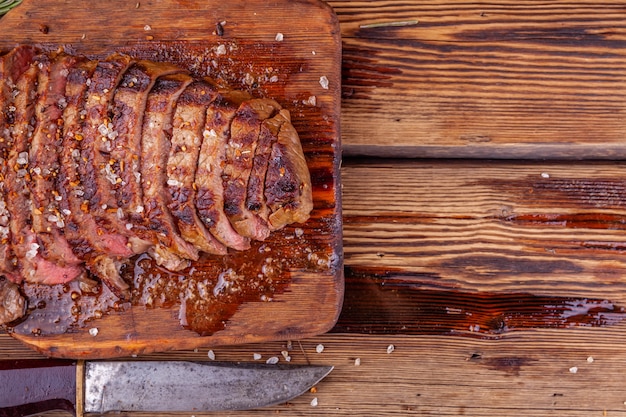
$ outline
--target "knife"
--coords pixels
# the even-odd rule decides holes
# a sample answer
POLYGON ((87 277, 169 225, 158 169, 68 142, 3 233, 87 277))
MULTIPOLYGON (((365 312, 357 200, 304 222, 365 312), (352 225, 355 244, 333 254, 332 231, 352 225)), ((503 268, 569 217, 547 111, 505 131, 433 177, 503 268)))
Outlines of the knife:
POLYGON ((73 361, 49 359, 39 360, 0 361, 0 417, 23 417, 47 411, 64 410, 81 417, 85 413, 96 413, 136 411, 147 412, 196 412, 252 409, 283 403, 304 393, 319 382, 333 370, 333 366, 265 364, 241 362, 145 361, 73 361))

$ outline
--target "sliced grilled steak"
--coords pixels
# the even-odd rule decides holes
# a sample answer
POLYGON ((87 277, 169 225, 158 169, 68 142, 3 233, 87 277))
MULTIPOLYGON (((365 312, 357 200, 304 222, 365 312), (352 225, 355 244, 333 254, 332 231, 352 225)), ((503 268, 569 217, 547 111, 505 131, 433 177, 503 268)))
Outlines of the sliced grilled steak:
POLYGON ((65 236, 77 256, 85 261, 87 269, 105 282, 113 289, 123 291, 127 290, 127 285, 119 275, 120 262, 133 254, 128 246, 126 237, 98 225, 93 217, 83 204, 83 192, 77 166, 83 163, 80 152, 81 148, 80 142, 84 139, 82 131, 85 115, 83 111, 86 97, 87 85, 96 67, 97 61, 82 61, 69 70, 66 88, 66 106, 63 114, 64 126, 63 142, 60 152, 61 169, 57 178, 56 188, 61 197, 60 208, 65 217, 65 236))
POLYGON ((176 221, 182 237, 200 250, 212 254, 226 254, 226 247, 210 234, 198 216, 194 203, 196 195, 195 179, 200 149, 205 128, 206 111, 209 105, 217 96, 216 90, 208 84, 199 80, 188 87, 178 100, 173 120, 173 130, 171 140, 171 146, 167 163, 167 186, 171 199, 168 207, 176 221))
MULTIPOLYGON (((143 122, 141 164, 143 200, 143 209, 138 208, 137 212, 144 212, 144 217, 149 234, 154 240, 156 245, 152 251, 160 264, 171 270, 180 270, 186 268, 189 264, 186 260, 198 260, 198 249, 182 238, 167 207, 169 200, 166 183, 167 179, 166 169, 172 131, 172 123, 176 102, 185 89, 193 80, 190 76, 183 74, 175 74, 159 78, 149 95, 143 122)), ((137 221, 132 223, 137 226, 137 221)))
POLYGON ((105 175, 101 175, 109 165, 110 157, 106 152, 101 152, 102 147, 109 153, 112 147, 111 142, 117 133, 113 130, 111 111, 110 107, 115 91, 124 73, 133 61, 129 56, 115 54, 98 63, 89 82, 85 105, 85 118, 81 134, 81 158, 83 163, 78 166, 78 172, 80 181, 79 190, 83 193, 82 209, 90 214, 100 226, 108 231, 123 234, 125 230, 121 223, 111 221, 110 212, 116 212, 116 208, 111 208, 107 205, 114 200, 114 191, 111 183, 105 175))
POLYGON ((58 265, 45 259, 42 255, 47 250, 38 239, 32 228, 32 203, 30 194, 27 184, 29 177, 28 169, 29 157, 29 143, 35 128, 35 104, 37 100, 37 91, 36 82, 38 77, 39 65, 37 59, 26 72, 18 79, 14 92, 15 119, 11 132, 13 145, 9 154, 7 174, 5 181, 8 194, 7 207, 11 215, 10 221, 11 241, 18 263, 22 278, 30 282, 52 284, 70 281, 82 273, 82 268, 75 265, 67 266, 58 265))
MULTIPOLYGON (((113 200, 105 202, 110 207, 120 208, 126 219, 137 214, 137 209, 143 206, 142 196, 140 164, 142 129, 144 114, 149 93, 158 78, 170 74, 184 72, 180 68, 170 64, 145 61, 136 61, 125 73, 115 93, 113 112, 113 129, 115 133, 111 139, 109 164, 104 167, 106 176, 115 191, 113 200)), ((101 152, 106 153, 108 149, 101 149, 101 152)))
POLYGON ((195 79, 176 66, 133 59, 117 53, 100 62, 61 53, 38 53, 23 46, 0 58, 0 294, 10 305, 0 312, 0 323, 23 315, 19 294, 9 281, 55 284, 86 276, 85 269, 105 281, 121 297, 129 286, 120 276, 120 268, 133 254, 149 252, 162 267, 181 271, 202 253, 227 254, 227 247, 239 250, 249 249, 251 239, 264 240, 271 231, 292 222, 304 221, 312 210, 311 183, 302 149, 287 112, 271 99, 254 99, 245 92, 218 88, 211 79, 195 79))
POLYGON ((264 194, 265 186, 265 179, 273 145, 278 139, 278 135, 282 126, 286 121, 280 113, 275 116, 266 120, 261 124, 258 142, 255 153, 253 164, 248 183, 246 201, 246 208, 257 216, 261 218, 266 225, 269 221, 270 210, 266 203, 264 194))
POLYGON ((78 171, 80 165, 85 163, 81 158, 81 143, 84 139, 83 128, 83 122, 85 118, 83 111, 87 88, 87 83, 95 69, 97 61, 83 61, 69 71, 66 89, 66 107, 63 114, 64 126, 63 145, 61 149, 61 168, 57 183, 57 190, 61 196, 61 208, 65 215, 66 237, 80 258, 87 260, 99 253, 108 253, 113 256, 128 256, 132 254, 126 243, 126 238, 98 225, 83 203, 84 193, 78 171))
POLYGON ((20 318, 25 314, 26 308, 26 300, 20 293, 18 285, 3 278, 0 278, 0 325, 7 324, 20 318))
POLYGON ((195 203, 200 219, 213 235, 222 243, 231 248, 244 251, 250 247, 250 239, 242 236, 234 230, 224 211, 224 193, 222 177, 226 155, 226 145, 230 136, 230 125, 240 104, 251 97, 247 95, 228 94, 224 92, 220 92, 219 96, 210 104, 207 110, 206 124, 203 134, 203 140, 199 155, 195 182, 197 189, 196 199, 195 203))
POLYGON ((10 280, 18 283, 21 279, 17 266, 17 261, 10 242, 11 238, 9 225, 10 215, 7 204, 8 190, 5 181, 7 175, 9 154, 13 144, 10 127, 14 123, 15 115, 14 99, 13 95, 16 81, 30 66, 36 53, 35 49, 29 46, 19 46, 0 58, 0 274, 4 275, 10 280))
POLYGON ((290 223, 302 223, 308 219, 313 208, 313 201, 310 175, 298 135, 290 120, 289 111, 281 110, 278 116, 285 119, 281 126, 277 142, 273 144, 265 182, 265 196, 267 204, 271 211, 269 219, 272 230, 279 229, 290 223))
POLYGON ((231 124, 230 138, 227 144, 226 151, 225 165, 223 174, 224 188, 224 209, 234 229, 241 235, 257 240, 264 240, 269 236, 270 230, 266 222, 246 208, 246 203, 248 183, 252 168, 262 122, 273 115, 281 107, 272 99, 253 99, 243 102, 240 106, 231 124))
POLYGON ((63 54, 53 56, 49 60, 41 60, 38 66, 38 98, 35 108, 35 128, 30 141, 28 171, 30 178, 26 183, 30 190, 32 203, 32 227, 45 249, 44 257, 49 260, 59 265, 77 265, 82 262, 74 254, 64 235, 64 214, 60 212, 58 203, 61 198, 55 187, 55 179, 59 171, 59 150, 62 143, 63 120, 62 115, 65 102, 65 87, 69 70, 77 63, 77 58, 63 54))

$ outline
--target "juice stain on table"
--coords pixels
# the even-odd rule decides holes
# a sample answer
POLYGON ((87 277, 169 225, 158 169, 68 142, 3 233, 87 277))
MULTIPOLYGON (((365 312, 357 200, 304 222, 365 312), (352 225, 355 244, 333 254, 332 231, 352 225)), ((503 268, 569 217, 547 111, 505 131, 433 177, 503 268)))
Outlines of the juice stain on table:
POLYGON ((384 269, 346 267, 346 290, 343 310, 333 332, 376 334, 439 335, 464 335, 485 338, 497 338, 510 331, 541 328, 597 327, 616 325, 626 318, 626 309, 606 299, 536 295, 522 292, 465 292, 452 289, 437 289, 425 288, 417 275, 409 272, 384 269))

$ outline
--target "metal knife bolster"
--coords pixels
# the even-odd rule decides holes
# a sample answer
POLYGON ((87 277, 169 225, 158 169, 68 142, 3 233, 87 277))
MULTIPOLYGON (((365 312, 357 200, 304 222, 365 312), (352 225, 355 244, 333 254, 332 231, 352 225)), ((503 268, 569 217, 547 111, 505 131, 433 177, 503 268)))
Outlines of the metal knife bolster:
POLYGON ((180 412, 196 410, 202 411, 237 410, 256 408, 282 403, 304 393, 332 371, 332 366, 289 366, 243 363, 197 362, 175 361, 135 361, 127 362, 105 361, 94 361, 85 363, 85 412, 105 413, 111 411, 180 412))

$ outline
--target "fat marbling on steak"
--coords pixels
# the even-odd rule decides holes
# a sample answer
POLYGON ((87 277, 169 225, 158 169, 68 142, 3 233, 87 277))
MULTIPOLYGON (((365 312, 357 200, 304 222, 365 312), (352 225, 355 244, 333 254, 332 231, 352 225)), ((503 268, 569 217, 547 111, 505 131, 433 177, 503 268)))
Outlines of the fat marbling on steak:
POLYGON ((289 112, 272 99, 251 97, 247 92, 221 88, 212 79, 192 77, 189 72, 172 64, 139 60, 117 52, 101 60, 69 55, 62 51, 42 52, 28 46, 20 46, 0 57, 0 324, 14 321, 24 314, 26 301, 20 293, 20 283, 55 285, 79 278, 97 277, 121 297, 128 297, 128 284, 120 277, 120 268, 137 254, 148 253, 159 265, 171 270, 185 269, 204 252, 210 256, 228 256, 228 250, 249 250, 251 240, 265 240, 271 232, 291 223, 307 221, 313 208, 311 180, 298 134, 290 123, 289 112))

